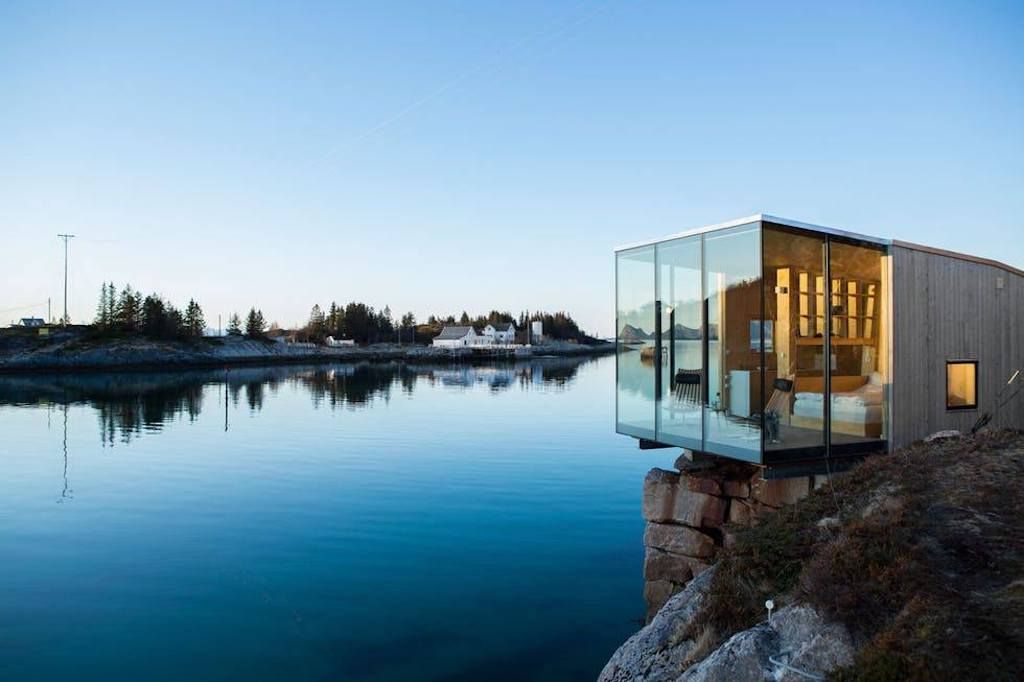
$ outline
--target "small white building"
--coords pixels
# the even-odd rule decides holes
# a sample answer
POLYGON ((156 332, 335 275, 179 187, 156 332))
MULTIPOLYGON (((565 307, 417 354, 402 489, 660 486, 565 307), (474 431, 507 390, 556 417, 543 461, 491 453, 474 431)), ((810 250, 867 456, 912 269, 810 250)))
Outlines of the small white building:
POLYGON ((456 348, 480 345, 481 338, 476 332, 472 326, 445 326, 440 334, 432 340, 432 345, 435 347, 456 348))
POLYGON ((539 343, 543 341, 543 322, 539 320, 535 320, 531 322, 531 343, 539 343))
POLYGON ((332 336, 327 336, 325 340, 325 344, 329 347, 354 347, 356 342, 352 339, 336 339, 332 336))
POLYGON ((508 323, 500 323, 488 324, 483 330, 482 335, 489 339, 489 344, 511 344, 515 343, 516 326, 509 321, 508 323))

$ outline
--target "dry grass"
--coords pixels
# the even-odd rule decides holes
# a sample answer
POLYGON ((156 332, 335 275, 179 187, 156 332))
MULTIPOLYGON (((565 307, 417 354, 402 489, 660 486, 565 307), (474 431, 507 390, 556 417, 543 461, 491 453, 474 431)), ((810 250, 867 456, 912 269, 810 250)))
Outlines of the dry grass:
POLYGON ((872 458, 834 481, 834 493, 827 485, 800 503, 779 511, 754 528, 738 531, 736 545, 722 556, 704 609, 697 621, 708 650, 731 634, 764 619, 763 601, 770 596, 779 604, 806 602, 848 627, 860 645, 856 665, 834 675, 842 680, 1018 679, 1024 669, 1024 519, 1024 433, 1004 431, 953 441, 916 445, 892 455, 872 458), (824 516, 839 519, 831 528, 818 526, 824 516))

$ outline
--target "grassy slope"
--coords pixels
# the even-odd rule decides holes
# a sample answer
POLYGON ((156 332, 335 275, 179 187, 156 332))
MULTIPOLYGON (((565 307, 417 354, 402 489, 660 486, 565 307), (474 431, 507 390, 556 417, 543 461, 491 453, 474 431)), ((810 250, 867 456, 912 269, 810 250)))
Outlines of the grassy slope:
POLYGON ((765 598, 773 597, 777 605, 803 601, 849 627, 860 648, 855 666, 833 675, 842 680, 1015 679, 1024 669, 1024 482, 1024 433, 1003 431, 959 440, 917 445, 888 456, 874 457, 798 504, 779 511, 754 528, 738 531, 735 545, 722 556, 707 604, 697 621, 705 653, 728 636, 763 619, 765 598))

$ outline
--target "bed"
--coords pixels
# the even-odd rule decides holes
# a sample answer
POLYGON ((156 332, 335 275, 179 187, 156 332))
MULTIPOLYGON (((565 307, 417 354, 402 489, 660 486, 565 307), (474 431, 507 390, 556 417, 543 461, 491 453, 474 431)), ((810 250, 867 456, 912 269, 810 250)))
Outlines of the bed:
MULTIPOLYGON (((833 432, 859 436, 877 438, 881 436, 884 412, 884 391, 882 377, 876 372, 868 376, 832 376, 831 425, 833 432)), ((824 402, 823 377, 797 377, 795 384, 795 392, 790 421, 792 426, 821 431, 824 419, 824 402)))

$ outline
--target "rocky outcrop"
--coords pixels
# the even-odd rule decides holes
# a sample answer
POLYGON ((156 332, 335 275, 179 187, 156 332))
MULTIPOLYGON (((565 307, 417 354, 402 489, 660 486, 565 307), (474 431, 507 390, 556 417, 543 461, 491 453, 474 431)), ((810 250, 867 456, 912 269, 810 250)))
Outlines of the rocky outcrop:
POLYGON ((852 664, 855 651, 850 633, 842 625, 826 622, 811 606, 797 605, 782 609, 768 621, 736 634, 700 662, 673 679, 683 682, 727 682, 760 681, 793 682, 810 679, 824 679, 824 675, 834 669, 852 664))
POLYGON ((696 637, 692 626, 694 618, 699 611, 713 576, 713 569, 705 572, 689 583, 683 591, 671 597, 650 623, 630 638, 616 651, 599 676, 599 682, 623 682, 637 680, 655 682, 661 680, 674 680, 684 668, 689 656, 696 644, 696 637))
POLYGON ((814 609, 805 605, 795 605, 780 609, 771 619, 734 635, 700 661, 691 665, 691 658, 697 651, 701 634, 694 624, 714 575, 713 567, 690 582, 683 591, 672 596, 650 622, 617 650, 600 674, 597 682, 743 682, 778 681, 793 682, 821 677, 827 672, 852 663, 855 650, 850 633, 841 625, 827 621, 814 609))
POLYGON ((766 514, 806 496, 817 482, 810 477, 775 480, 764 480, 759 467, 709 458, 685 452, 675 462, 676 471, 653 468, 644 479, 642 510, 647 523, 644 536, 645 553, 644 574, 648 621, 670 597, 684 588, 688 582, 708 568, 719 549, 730 543, 729 524, 743 526, 755 523, 766 514))

